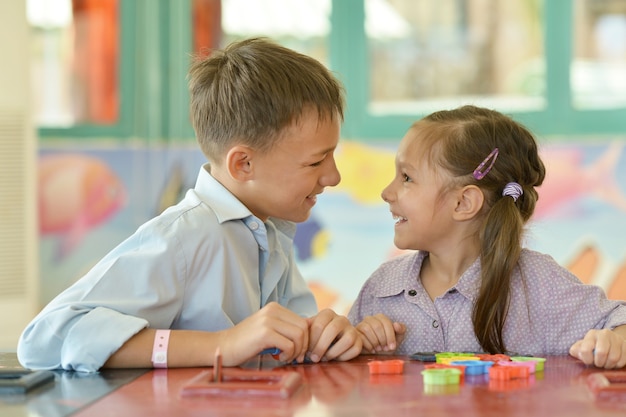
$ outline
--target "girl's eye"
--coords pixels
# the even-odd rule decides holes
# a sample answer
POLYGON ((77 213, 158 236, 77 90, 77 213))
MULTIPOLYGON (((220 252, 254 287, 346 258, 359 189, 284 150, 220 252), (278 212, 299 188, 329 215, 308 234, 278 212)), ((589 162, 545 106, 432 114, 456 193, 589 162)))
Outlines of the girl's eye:
POLYGON ((402 174, 403 182, 410 182, 412 181, 410 177, 406 174, 402 174))

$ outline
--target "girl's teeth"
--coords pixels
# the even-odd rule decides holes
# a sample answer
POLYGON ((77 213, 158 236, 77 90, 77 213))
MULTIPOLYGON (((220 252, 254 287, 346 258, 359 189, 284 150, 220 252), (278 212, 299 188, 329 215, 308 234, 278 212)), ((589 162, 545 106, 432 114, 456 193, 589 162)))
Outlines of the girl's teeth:
POLYGON ((399 223, 403 222, 407 220, 406 218, 400 216, 394 215, 393 218, 396 222, 396 224, 399 223))

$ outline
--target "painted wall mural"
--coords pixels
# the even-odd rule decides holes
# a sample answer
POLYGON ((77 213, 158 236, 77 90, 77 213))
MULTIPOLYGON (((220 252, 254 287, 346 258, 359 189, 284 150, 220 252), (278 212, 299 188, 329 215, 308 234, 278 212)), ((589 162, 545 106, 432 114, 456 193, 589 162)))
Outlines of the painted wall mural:
MULTIPOLYGON (((91 266, 144 222, 180 199, 186 190, 194 185, 198 169, 204 161, 202 154, 191 146, 187 148, 152 149, 88 148, 68 153, 62 149, 46 148, 40 150, 39 169, 40 194, 39 198, 41 301, 43 305, 87 271, 91 266)), ((548 170, 534 218, 528 225, 526 246, 550 254, 585 282, 601 285, 611 298, 626 300, 626 137, 575 141, 542 143, 542 154, 548 170)), ((331 307, 342 314, 347 312, 361 285, 380 263, 401 252, 393 246, 393 222, 387 206, 380 197, 380 192, 393 176, 396 142, 377 144, 344 140, 337 151, 336 158, 343 182, 321 195, 309 220, 299 225, 295 244, 299 265, 321 307, 331 307)))
POLYGON ((105 162, 97 158, 79 154, 63 154, 42 156, 39 160, 38 173, 38 197, 39 229, 42 236, 56 235, 57 242, 54 258, 57 262, 61 262, 80 244, 91 229, 105 222, 126 204, 126 193, 124 184, 105 162))

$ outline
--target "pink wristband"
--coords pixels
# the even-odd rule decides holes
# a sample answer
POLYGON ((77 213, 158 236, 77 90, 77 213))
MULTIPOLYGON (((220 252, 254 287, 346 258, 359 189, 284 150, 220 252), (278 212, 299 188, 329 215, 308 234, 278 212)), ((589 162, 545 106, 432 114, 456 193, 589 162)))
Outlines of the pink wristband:
POLYGON ((169 328, 168 330, 156 330, 152 354, 152 361, 154 368, 167 368, 167 355, 170 332, 169 328))

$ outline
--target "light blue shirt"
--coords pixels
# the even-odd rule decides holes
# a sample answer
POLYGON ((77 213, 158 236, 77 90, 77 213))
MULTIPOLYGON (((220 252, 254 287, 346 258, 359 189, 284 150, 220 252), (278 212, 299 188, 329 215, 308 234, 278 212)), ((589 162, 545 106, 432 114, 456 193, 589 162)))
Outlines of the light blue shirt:
POLYGON ((210 175, 206 164, 200 171, 195 188, 188 191, 181 202, 139 227, 136 232, 110 252, 83 277, 49 303, 24 330, 18 344, 17 354, 22 366, 33 369, 62 369, 95 372, 130 338, 145 327, 217 331, 232 327, 270 302, 275 301, 302 316, 312 316, 318 311, 315 301, 295 262, 293 239, 297 227, 294 223, 276 219, 263 222, 252 214, 235 196, 210 175))

